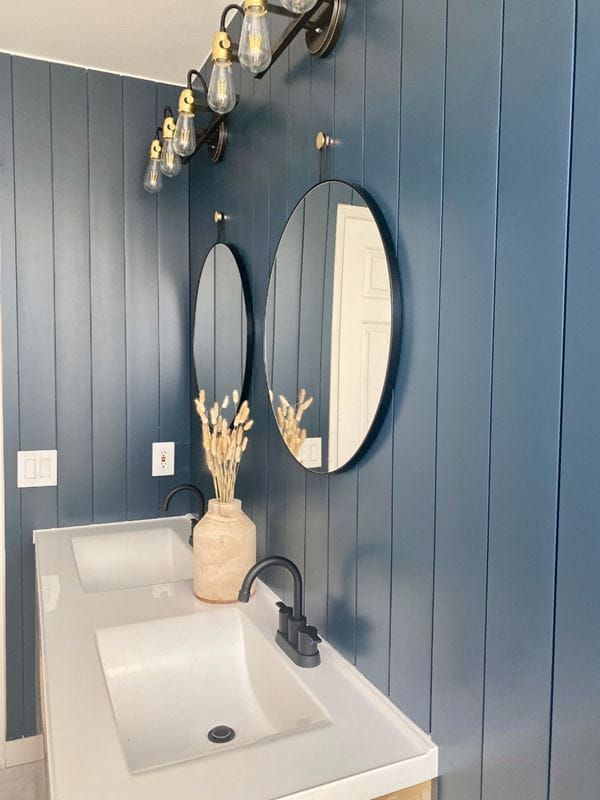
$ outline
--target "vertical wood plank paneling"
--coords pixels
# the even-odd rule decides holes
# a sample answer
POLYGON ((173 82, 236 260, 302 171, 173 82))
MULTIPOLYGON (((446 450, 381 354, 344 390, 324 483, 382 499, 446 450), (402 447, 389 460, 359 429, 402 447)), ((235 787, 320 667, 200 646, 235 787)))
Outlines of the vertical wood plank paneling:
MULTIPOLYGON (((193 160, 188 168, 190 172, 189 181, 190 233, 190 315, 194 313, 195 301, 200 273, 209 249, 215 241, 215 226, 213 220, 214 212, 217 208, 216 191, 218 172, 202 154, 193 160)), ((192 405, 190 403, 191 428, 190 464, 192 481, 201 488, 207 498, 212 497, 212 481, 205 467, 202 452, 199 420, 192 405)), ((192 393, 196 392, 196 377, 192 359, 190 359, 192 393)), ((227 211, 223 208, 218 210, 227 211)))
MULTIPOLYGON (((288 115, 289 119, 287 148, 288 170, 288 189, 286 201, 287 215, 289 216, 300 198, 310 186, 310 156, 309 152, 310 140, 309 119, 306 113, 310 103, 310 90, 309 57, 302 36, 293 42, 288 51, 289 61, 288 90, 288 115)), ((305 558, 306 548, 306 471, 293 458, 286 458, 286 485, 285 554, 301 567, 304 576, 306 572, 305 558)), ((299 251, 301 252, 299 296, 302 298, 306 279, 304 269, 304 240, 299 251)), ((300 353, 298 352, 296 383, 296 391, 300 391, 300 353)), ((301 299, 298 310, 298 330, 299 332, 304 307, 301 299)))
POLYGON ((252 471, 251 488, 253 504, 253 518, 257 528, 257 550, 259 555, 266 555, 268 551, 268 471, 269 429, 271 412, 264 370, 264 317, 270 268, 270 253, 271 229, 270 218, 271 200, 269 191, 271 166, 270 160, 264 158, 263 153, 270 140, 271 116, 271 77, 269 73, 265 78, 254 82, 254 98, 251 122, 251 168, 253 195, 248 207, 252 207, 252 257, 251 272, 255 327, 254 366, 252 384, 253 414, 255 422, 255 434, 251 445, 252 471))
MULTIPOLYGON (((358 470, 356 466, 348 471, 330 478, 329 495, 330 509, 336 508, 335 514, 329 514, 328 636, 336 648, 351 661, 356 661, 356 642, 357 612, 356 603, 358 470)), ((335 54, 336 73, 334 102, 335 108, 335 136, 336 144, 333 154, 333 172, 336 177, 352 182, 362 183, 364 156, 365 27, 366 0, 360 0, 348 5, 343 36, 336 47, 335 54)))
POLYGON ((74 525, 83 523, 92 518, 92 416, 90 308, 90 239, 88 149, 88 102, 87 75, 83 70, 59 65, 51 65, 52 112, 52 159, 53 181, 56 338, 57 426, 58 470, 60 481, 58 492, 58 525, 74 525))
MULTIPOLYGON (((199 275, 208 250, 213 241, 214 225, 212 217, 216 208, 216 170, 212 169, 205 158, 195 158, 187 168, 189 172, 189 208, 190 212, 189 233, 190 259, 190 320, 193 316, 199 275)), ((192 405, 190 410, 191 416, 191 434, 190 465, 192 482, 198 485, 209 497, 212 482, 203 466, 201 451, 201 437, 199 420, 192 405)), ((195 396, 197 385, 193 359, 190 359, 190 383, 195 396)), ((201 71, 206 81, 210 81, 210 71, 211 63, 209 59, 202 67, 201 71)), ((192 330, 190 330, 190 342, 192 335, 192 330)))
MULTIPOLYGON (((125 318, 123 139, 123 109, 122 80, 116 76, 89 71, 88 76, 89 108, 90 237, 91 277, 92 371, 93 421, 93 454, 94 522, 121 521, 127 517, 127 470, 125 318)), ((149 131, 145 131, 143 139, 147 148, 149 131)))
POLYGON ((487 544, 489 446, 499 100, 502 32, 502 4, 479 4, 476 8, 466 0, 449 5, 447 55, 446 112, 444 160, 444 215, 441 280, 436 505, 436 535, 432 697, 432 735, 441 748, 442 770, 440 789, 443 800, 462 800, 480 797, 487 544))
MULTIPOLYGON (((286 220, 287 186, 287 157, 288 123, 287 86, 288 58, 282 57, 273 66, 270 71, 271 84, 270 88, 271 108, 269 138, 269 156, 270 160, 269 183, 270 213, 269 246, 269 261, 271 263, 286 220)), ((281 554, 285 546, 285 478, 287 452, 281 440, 274 417, 270 414, 268 424, 268 499, 267 522, 268 549, 271 554, 281 554)), ((291 592, 291 580, 278 569, 267 577, 272 587, 281 592, 291 592)), ((271 18, 274 38, 282 27, 282 20, 271 18)))
MULTIPOLYGON (((306 480, 306 541, 305 574, 307 614, 322 631, 327 631, 329 527, 329 477, 308 473, 306 480)), ((325 59, 309 58, 310 80, 310 103, 309 107, 310 129, 310 177, 313 184, 330 174, 333 155, 329 153, 323 162, 320 154, 313 146, 313 138, 319 130, 335 136, 334 94, 335 88, 335 54, 325 59)))
MULTIPOLYGON (((326 401, 323 382, 327 383, 328 377, 321 369, 321 352, 324 327, 329 323, 329 316, 324 314, 323 307, 329 207, 329 191, 325 190, 313 196, 310 203, 306 204, 305 217, 306 226, 303 245, 303 273, 300 326, 304 333, 299 350, 299 387, 306 387, 310 395, 315 396, 315 402, 309 411, 310 421, 309 434, 320 436, 322 443, 322 453, 326 455, 328 444, 325 427, 320 424, 325 411, 324 406, 326 401)), ((320 630, 325 631, 327 616, 327 596, 328 492, 329 480, 327 476, 305 472, 305 508, 304 573, 306 589, 306 614, 320 630)))
POLYGON ((597 88, 600 77, 600 52, 598 48, 598 32, 600 28, 600 6, 592 0, 579 0, 577 11, 577 46, 568 263, 564 388, 556 608, 554 689, 550 786, 550 800, 574 797, 595 797, 598 792, 598 722, 600 718, 600 630, 598 624, 600 597, 598 566, 600 562, 600 424, 598 414, 600 403, 600 370, 598 358, 600 287, 598 260, 600 233, 598 222, 600 212, 598 142, 600 138, 600 107, 597 88))
MULTIPOLYGON (((13 62, 13 107, 15 174, 15 224, 18 259, 18 284, 17 299, 18 321, 20 444, 21 449, 54 449, 56 445, 55 322, 54 311, 54 263, 50 106, 50 69, 48 64, 15 58, 13 62)), ((21 491, 21 527, 22 597, 29 600, 23 604, 23 733, 28 736, 36 733, 35 666, 35 614, 32 599, 35 595, 34 562, 32 530, 55 525, 57 518, 57 491, 55 487, 21 491)))
MULTIPOLYGON (((155 357, 143 379, 155 387, 148 400, 140 391, 135 410, 141 420, 150 413, 155 420, 152 432, 135 428, 129 433, 134 451, 147 453, 141 479, 150 476, 150 442, 158 435, 159 331, 156 311, 149 329, 147 307, 158 309, 157 259, 160 251, 163 283, 174 280, 174 295, 164 292, 172 325, 164 331, 165 356, 169 357, 161 422, 181 445, 179 456, 183 475, 189 474, 189 321, 187 316, 189 283, 187 182, 183 175, 164 214, 166 245, 173 263, 156 241, 156 202, 140 190, 148 143, 155 121, 156 86, 149 83, 151 104, 130 103, 128 121, 130 175, 124 176, 122 81, 120 77, 1 55, 0 60, 0 92, 6 111, 0 122, 1 216, 4 400, 6 484, 8 737, 14 739, 37 733, 36 711, 35 604, 32 529, 103 520, 120 520, 126 518, 126 392, 123 191, 127 181, 129 209, 137 221, 127 249, 137 267, 150 260, 154 265, 154 280, 149 291, 133 293, 140 307, 130 307, 127 322, 131 342, 149 341, 155 357), (16 490, 17 450, 55 448, 59 451, 58 487, 16 490), (140 242, 139 232, 147 223, 145 211, 149 200, 154 237, 140 242)), ((144 517, 157 513, 156 500, 143 506, 144 517)), ((172 99, 177 91, 172 86, 163 92, 172 99)), ((157 499, 158 482, 148 483, 157 499)), ((140 374, 129 377, 138 385, 140 374)))
POLYGON ((433 580, 436 405, 436 379, 444 105, 446 6, 445 0, 424 4, 414 0, 405 0, 403 18, 400 141, 399 235, 398 253, 403 293, 402 353, 395 393, 392 601, 390 684, 391 698, 427 731, 430 723, 431 643, 433 580))
MULTIPOLYGON (((253 278, 253 252, 254 242, 253 215, 250 211, 255 201, 254 186, 251 178, 255 164, 252 155, 252 148, 240 147, 238 154, 235 178, 238 188, 236 215, 239 219, 238 236, 236 243, 241 262, 251 286, 253 278)), ((250 440, 238 477, 238 495, 242 500, 245 509, 249 516, 254 517, 254 500, 253 483, 255 435, 250 440)), ((240 93, 245 100, 240 111, 240 128, 243 137, 251 138, 254 115, 254 97, 255 85, 258 83, 250 73, 242 70, 240 78, 240 93)), ((249 391, 249 401, 256 428, 255 383, 252 379, 249 391)), ((247 329, 243 306, 240 310, 242 317, 242 329, 247 329)), ((253 314, 255 304, 253 297, 253 314)))
POLYGON ((551 671, 560 407, 567 194, 568 186, 572 79, 573 2, 528 2, 506 1, 505 13, 499 189, 493 383, 487 632, 485 690, 483 800, 496 800, 521 794, 526 786, 530 800, 546 799, 551 689, 551 671))
POLYGON ((11 739, 20 736, 23 729, 23 698, 24 694, 22 660, 23 654, 22 641, 23 629, 22 625, 21 562, 21 518, 20 493, 17 489, 15 454, 19 447, 19 414, 17 283, 15 215, 15 188, 13 123, 12 58, 0 53, 0 100, 6 112, 0 116, 0 271, 2 303, 2 328, 3 408, 4 418, 13 423, 4 425, 5 557, 6 662, 7 710, 7 737, 11 739))
POLYGON ((157 196, 146 193, 141 183, 148 157, 140 143, 145 141, 163 112, 157 106, 157 89, 154 83, 132 79, 123 79, 124 142, 125 262, 127 405, 127 518, 136 519, 152 516, 158 507, 158 482, 151 476, 151 442, 158 441, 159 419, 158 376, 158 219, 157 196))
MULTIPOLYGON (((393 413, 389 410, 377 440, 359 466, 358 505, 357 602, 359 617, 357 629, 357 667, 381 690, 388 693, 390 652, 390 598, 392 541, 393 413)), ((394 0, 368 0, 366 26, 364 183, 378 204, 394 239, 396 239, 398 196, 398 172, 389 177, 389 160, 397 164, 399 153, 400 76, 402 4, 394 0), (391 80, 381 80, 385 73, 391 80)))
MULTIPOLYGON (((181 174, 174 180, 166 181, 158 198, 158 314, 159 380, 159 440, 176 442, 175 476, 158 479, 161 500, 173 486, 190 482, 190 372, 188 368, 191 359, 190 340, 190 315, 189 298, 190 288, 188 167, 183 167, 181 174)), ((158 85, 158 109, 170 104, 174 111, 177 106, 179 90, 175 88, 158 85)), ((169 509, 170 514, 185 513, 195 506, 194 499, 182 492, 175 497, 169 509)))

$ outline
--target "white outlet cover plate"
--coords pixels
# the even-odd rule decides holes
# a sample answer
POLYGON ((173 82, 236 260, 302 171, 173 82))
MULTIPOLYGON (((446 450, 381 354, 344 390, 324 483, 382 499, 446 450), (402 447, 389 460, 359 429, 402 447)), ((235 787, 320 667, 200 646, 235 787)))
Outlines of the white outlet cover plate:
POLYGON ((152 477, 174 476, 175 472, 175 442, 166 442, 158 443, 154 442, 152 446, 152 477))
POLYGON ((306 469, 318 469, 322 467, 322 440, 320 437, 306 438, 299 454, 299 461, 306 469))
POLYGON ((46 450, 42 451, 19 451, 17 455, 17 474, 18 478, 17 483, 18 488, 46 487, 57 485, 57 450, 46 450))

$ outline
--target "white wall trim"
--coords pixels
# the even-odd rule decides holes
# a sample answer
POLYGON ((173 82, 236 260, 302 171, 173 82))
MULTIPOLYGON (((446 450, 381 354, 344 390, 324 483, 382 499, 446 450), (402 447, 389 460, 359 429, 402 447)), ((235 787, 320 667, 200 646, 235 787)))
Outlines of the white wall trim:
POLYGON ((43 735, 35 735, 37 736, 28 737, 6 742, 5 750, 6 754, 6 760, 5 765, 7 768, 39 761, 44 759, 44 740, 43 735))
POLYGON ((0 291, 0 768, 5 767, 6 757, 6 677, 5 600, 6 591, 5 580, 5 504, 4 481, 3 403, 2 368, 2 296, 0 291))

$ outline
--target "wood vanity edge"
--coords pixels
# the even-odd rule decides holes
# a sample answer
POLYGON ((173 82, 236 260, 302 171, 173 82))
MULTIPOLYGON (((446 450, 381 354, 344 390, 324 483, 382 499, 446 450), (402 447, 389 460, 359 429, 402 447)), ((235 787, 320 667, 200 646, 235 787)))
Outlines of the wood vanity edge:
POLYGON ((433 792, 433 783, 431 780, 413 787, 388 794, 379 798, 374 799, 376 800, 434 800, 435 796, 433 792))

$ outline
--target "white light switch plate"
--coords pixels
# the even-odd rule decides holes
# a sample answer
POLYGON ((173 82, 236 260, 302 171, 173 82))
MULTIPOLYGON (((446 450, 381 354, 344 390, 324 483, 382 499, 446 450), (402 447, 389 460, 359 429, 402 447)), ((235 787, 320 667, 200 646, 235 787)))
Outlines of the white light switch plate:
POLYGON ((299 458, 300 463, 307 469, 317 469, 322 467, 322 439, 319 437, 315 437, 306 439, 300 451, 299 458))
POLYGON ((44 451, 18 451, 17 478, 17 484, 18 488, 57 486, 57 450, 48 450, 44 451))
POLYGON ((161 443, 153 443, 152 448, 152 477, 173 476, 175 473, 175 442, 163 442, 161 443))

